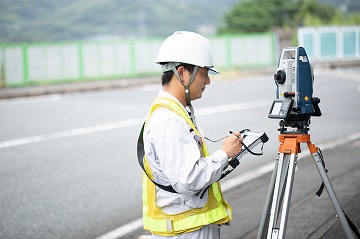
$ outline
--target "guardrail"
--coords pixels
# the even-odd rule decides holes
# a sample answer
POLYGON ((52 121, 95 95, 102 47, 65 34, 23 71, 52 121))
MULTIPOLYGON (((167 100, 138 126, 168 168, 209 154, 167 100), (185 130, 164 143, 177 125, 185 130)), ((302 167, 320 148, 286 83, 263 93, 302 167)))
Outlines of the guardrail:
MULTIPOLYGON (((85 41, 58 43, 39 43, 5 44, 0 45, 0 74, 2 86, 22 86, 46 83, 65 82, 89 80, 96 80, 120 78, 135 77, 160 73, 160 67, 154 63, 157 54, 163 39, 156 39, 131 40, 127 41, 85 41)), ((272 66, 276 63, 275 50, 275 37, 273 33, 259 33, 255 34, 246 34, 209 38, 213 49, 214 59, 215 66, 220 69, 243 68, 268 66, 272 66)))

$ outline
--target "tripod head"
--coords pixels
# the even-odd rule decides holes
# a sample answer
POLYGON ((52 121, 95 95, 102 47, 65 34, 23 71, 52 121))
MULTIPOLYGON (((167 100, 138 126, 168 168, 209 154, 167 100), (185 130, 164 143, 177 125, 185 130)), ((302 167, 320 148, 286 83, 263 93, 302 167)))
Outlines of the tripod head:
POLYGON ((278 68, 274 76, 274 80, 277 87, 276 94, 276 99, 274 100, 268 115, 269 118, 281 119, 279 131, 283 133, 283 132, 287 131, 287 127, 295 128, 299 132, 307 133, 309 130, 311 116, 321 116, 321 112, 319 107, 320 99, 316 97, 313 97, 313 85, 314 77, 312 69, 305 50, 303 47, 293 47, 289 48, 284 48, 279 59, 278 68))

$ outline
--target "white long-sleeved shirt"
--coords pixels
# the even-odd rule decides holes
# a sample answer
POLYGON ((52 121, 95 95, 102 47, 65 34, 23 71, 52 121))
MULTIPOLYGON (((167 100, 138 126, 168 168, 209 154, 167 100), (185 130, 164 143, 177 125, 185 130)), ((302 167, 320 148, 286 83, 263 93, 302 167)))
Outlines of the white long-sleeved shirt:
MULTIPOLYGON (((160 107, 154 111, 147 123, 144 130, 144 142, 145 154, 152 170, 155 181, 163 185, 170 185, 179 193, 171 193, 157 188, 156 199, 156 205, 166 213, 170 214, 174 214, 186 211, 195 208, 201 208, 206 204, 207 198, 207 192, 201 199, 199 192, 218 180, 228 163, 228 159, 226 153, 222 150, 218 150, 209 156, 205 158, 201 156, 199 143, 196 139, 195 133, 190 131, 191 128, 182 117, 166 107, 160 107)), ((180 102, 175 97, 168 93, 161 90, 157 96, 170 98, 178 102, 182 106, 180 102)))

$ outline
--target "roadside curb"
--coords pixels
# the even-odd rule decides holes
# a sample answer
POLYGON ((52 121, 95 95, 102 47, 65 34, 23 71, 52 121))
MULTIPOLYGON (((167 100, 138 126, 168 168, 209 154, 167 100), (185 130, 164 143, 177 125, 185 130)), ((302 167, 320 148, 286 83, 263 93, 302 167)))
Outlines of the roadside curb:
POLYGON ((118 88, 131 87, 145 84, 149 84, 159 82, 159 78, 151 77, 146 78, 122 79, 115 80, 97 81, 64 83, 62 84, 40 85, 24 87, 12 87, 0 89, 0 99, 6 99, 24 97, 28 97, 44 95, 68 93, 79 92, 91 91, 104 90, 118 88))
MULTIPOLYGON (((36 85, 30 86, 16 87, 0 88, 0 99, 6 99, 37 96, 43 95, 56 94, 70 93, 77 92, 96 91, 137 86, 147 84, 154 84, 156 83, 161 84, 161 73, 157 76, 119 79, 76 82, 60 83, 36 85)), ((250 76, 263 75, 265 74, 271 76, 273 71, 269 68, 264 68, 262 69, 243 69, 225 70, 218 76, 213 77, 212 80, 228 80, 250 76)))

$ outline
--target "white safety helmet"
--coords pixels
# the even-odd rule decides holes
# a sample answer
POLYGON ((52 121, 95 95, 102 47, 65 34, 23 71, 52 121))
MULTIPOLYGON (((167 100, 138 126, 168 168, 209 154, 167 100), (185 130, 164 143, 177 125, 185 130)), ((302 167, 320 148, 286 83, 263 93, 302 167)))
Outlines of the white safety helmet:
POLYGON ((209 70, 209 74, 217 74, 221 73, 214 68, 212 52, 211 51, 210 44, 207 38, 197 33, 186 31, 176 31, 173 35, 169 36, 163 43, 159 51, 156 63, 163 65, 163 72, 171 70, 171 66, 166 63, 175 63, 175 65, 179 65, 179 63, 184 63, 201 67, 205 68, 209 70))

